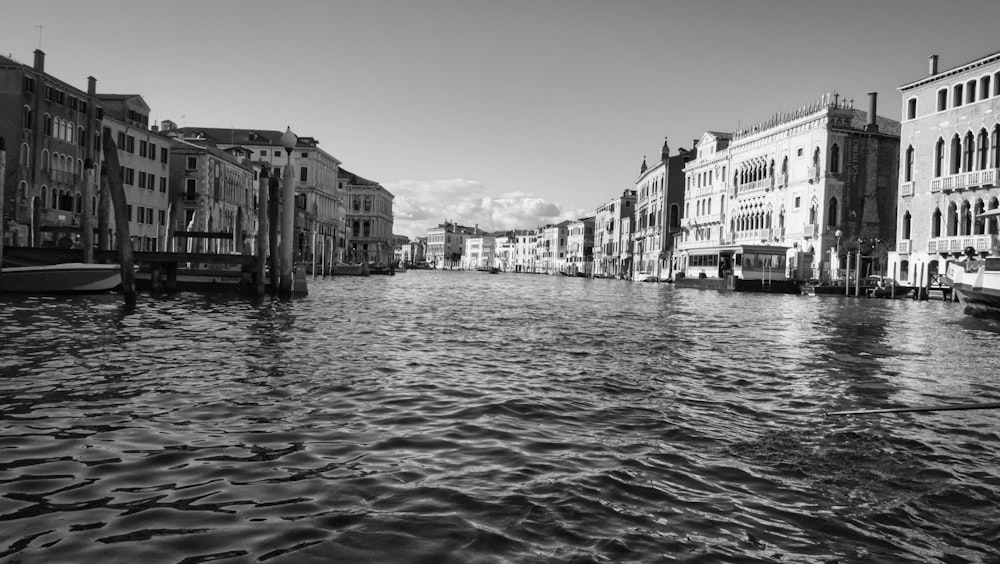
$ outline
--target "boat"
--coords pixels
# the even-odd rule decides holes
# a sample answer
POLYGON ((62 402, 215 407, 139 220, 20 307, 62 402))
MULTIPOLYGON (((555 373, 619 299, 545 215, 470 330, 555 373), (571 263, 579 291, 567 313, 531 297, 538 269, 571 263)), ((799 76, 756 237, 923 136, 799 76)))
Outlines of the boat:
POLYGON ((867 287, 866 293, 868 297, 881 298, 899 298, 908 296, 914 290, 914 286, 904 286, 900 284, 892 278, 876 275, 868 276, 866 287, 867 287))
POLYGON ((946 274, 947 281, 963 306, 966 314, 976 317, 986 317, 1000 319, 1000 257, 991 256, 975 258, 975 250, 970 248, 966 251, 970 256, 966 260, 949 262, 947 267, 946 274))
POLYGON ((111 291, 122 284, 121 265, 116 264, 60 263, 56 264, 10 267, 6 267, 0 270, 0 292, 41 294, 64 293, 99 293, 111 291))

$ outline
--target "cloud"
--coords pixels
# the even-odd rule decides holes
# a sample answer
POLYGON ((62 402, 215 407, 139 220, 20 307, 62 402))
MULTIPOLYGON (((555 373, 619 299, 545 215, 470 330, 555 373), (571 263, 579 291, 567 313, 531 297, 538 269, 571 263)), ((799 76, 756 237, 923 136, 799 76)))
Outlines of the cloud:
POLYGON ((424 237, 429 229, 447 220, 471 227, 478 224, 481 229, 491 231, 532 228, 569 219, 575 219, 594 214, 593 210, 573 209, 563 209, 559 203, 522 192, 511 192, 497 196, 491 195, 480 181, 457 178, 424 181, 410 180, 383 184, 395 197, 393 202, 394 222, 394 233, 413 237, 424 237))

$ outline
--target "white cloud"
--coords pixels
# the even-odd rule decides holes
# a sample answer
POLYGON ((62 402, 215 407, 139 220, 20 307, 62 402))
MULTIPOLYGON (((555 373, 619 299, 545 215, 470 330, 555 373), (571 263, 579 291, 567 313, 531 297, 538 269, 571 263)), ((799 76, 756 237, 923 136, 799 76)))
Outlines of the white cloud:
POLYGON ((411 180, 383 184, 395 197, 393 202, 394 222, 394 233, 414 237, 425 237, 428 230, 447 220, 471 227, 478 224, 481 229, 488 231, 531 228, 568 219, 574 219, 594 214, 593 210, 573 209, 563 209, 559 203, 522 192, 512 192, 496 196, 490 194, 480 181, 457 178, 425 181, 411 180))

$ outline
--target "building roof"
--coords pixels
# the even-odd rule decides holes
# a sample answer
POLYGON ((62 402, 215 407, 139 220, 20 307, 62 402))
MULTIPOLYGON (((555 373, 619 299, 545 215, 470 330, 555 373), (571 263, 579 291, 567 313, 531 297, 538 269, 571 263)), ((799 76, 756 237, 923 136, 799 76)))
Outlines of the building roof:
POLYGON ((1000 52, 996 52, 991 54, 978 58, 948 70, 941 72, 901 85, 898 89, 901 92, 923 85, 931 83, 960 73, 970 69, 1000 61, 1000 52))

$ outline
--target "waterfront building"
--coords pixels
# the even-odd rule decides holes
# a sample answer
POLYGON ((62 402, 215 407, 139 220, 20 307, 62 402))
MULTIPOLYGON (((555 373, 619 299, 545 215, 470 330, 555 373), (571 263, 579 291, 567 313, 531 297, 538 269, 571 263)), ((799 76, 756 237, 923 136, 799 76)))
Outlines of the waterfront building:
POLYGON ((465 246, 465 241, 469 236, 478 235, 480 232, 477 225, 473 228, 463 226, 447 221, 428 230, 427 241, 426 259, 433 268, 441 269, 459 267, 465 246))
MULTIPOLYGON (((319 141, 309 136, 299 136, 295 147, 291 154, 296 176, 295 191, 294 246, 298 259, 311 262, 316 254, 316 262, 321 262, 322 257, 332 257, 335 262, 343 261, 348 237, 346 223, 346 191, 339 175, 340 161, 319 147, 319 141)), ((192 127, 177 128, 173 121, 163 120, 161 129, 166 135, 210 144, 225 150, 240 146, 252 152, 253 160, 268 169, 269 177, 281 179, 289 158, 281 142, 283 131, 255 129, 192 127)))
POLYGON ((871 272, 895 237, 895 206, 898 183, 899 122, 876 116, 876 94, 871 92, 867 114, 835 94, 791 112, 777 114, 755 126, 732 133, 705 132, 698 144, 695 158, 685 166, 685 196, 678 268, 690 277, 725 278, 730 275, 749 280, 791 279, 796 280, 842 278, 845 254, 860 250, 864 258, 861 266, 871 272))
POLYGON ((0 55, 0 133, 7 145, 7 155, 3 213, 0 223, 1 244, 17 246, 48 246, 76 244, 67 234, 77 237, 82 227, 85 201, 94 210, 100 179, 86 164, 94 161, 103 109, 96 95, 96 79, 89 76, 87 90, 79 89, 45 72, 45 52, 35 49, 33 67, 0 55))
POLYGON ((495 241, 495 259, 492 266, 497 267, 500 271, 507 272, 514 271, 515 259, 515 255, 517 249, 515 231, 507 231, 494 233, 495 241))
POLYGON ((660 160, 649 168, 644 157, 640 172, 635 182, 636 202, 633 240, 634 244, 633 279, 668 278, 672 275, 672 256, 674 248, 674 235, 680 231, 681 208, 685 194, 684 166, 693 156, 681 148, 676 155, 671 156, 666 137, 661 150, 660 160))
POLYGON ((410 241, 408 236, 395 234, 392 237, 392 246, 393 260, 399 264, 405 264, 409 259, 411 255, 410 250, 410 241))
POLYGON ((897 227, 895 251, 890 253, 887 272, 903 282, 922 286, 939 281, 938 276, 946 272, 946 262, 961 256, 969 246, 983 256, 1000 252, 997 218, 979 219, 977 214, 1000 207, 1000 189, 996 180, 1000 163, 1000 53, 996 53, 939 72, 937 55, 930 57, 928 76, 900 86, 902 98, 901 148, 899 160, 900 191, 897 207, 897 227))
POLYGON ((477 270, 492 267, 495 259, 495 249, 496 239, 492 235, 486 234, 475 236, 471 236, 465 239, 465 243, 462 261, 461 268, 465 270, 477 270))
POLYGON ((573 274, 583 274, 590 277, 593 272, 593 261, 594 229, 595 217, 591 216, 570 222, 567 226, 566 258, 568 273, 573 274))
MULTIPOLYGON (((169 216, 172 211, 169 188, 170 138, 158 133, 157 127, 150 128, 149 121, 150 108, 139 94, 96 94, 104 109, 102 124, 104 130, 109 132, 116 145, 121 178, 127 201, 127 211, 132 248, 137 251, 165 251, 168 247, 169 216)), ((107 238, 111 248, 117 248, 115 220, 109 195, 101 195, 96 215, 101 239, 107 238)), ((252 231, 256 233, 256 219, 252 218, 252 231)), ((97 159, 103 161, 103 153, 97 159)))
POLYGON ((538 237, 538 230, 534 229, 527 230, 515 230, 513 233, 514 245, 512 259, 512 270, 515 272, 521 272, 532 273, 536 272, 536 253, 538 237))
POLYGON ((378 183, 361 177, 342 168, 339 173, 340 181, 347 195, 348 254, 352 262, 363 260, 370 262, 386 262, 391 253, 393 237, 393 195, 378 183))
POLYGON ((565 220, 557 224, 550 224, 539 228, 536 251, 536 264, 540 272, 551 274, 563 272, 566 265, 566 248, 569 220, 565 220))
POLYGON ((597 208, 594 220, 594 241, 593 245, 594 263, 593 271, 594 276, 601 277, 622 278, 627 271, 624 266, 629 260, 631 245, 631 233, 626 229, 630 224, 630 219, 634 216, 637 193, 634 189, 626 189, 623 193, 597 208))
POLYGON ((249 254, 255 251, 255 239, 258 228, 256 206, 257 186, 254 180, 255 168, 250 159, 250 151, 237 147, 224 151, 205 139, 187 139, 173 137, 170 146, 170 192, 173 212, 169 219, 170 233, 168 251, 249 254))

